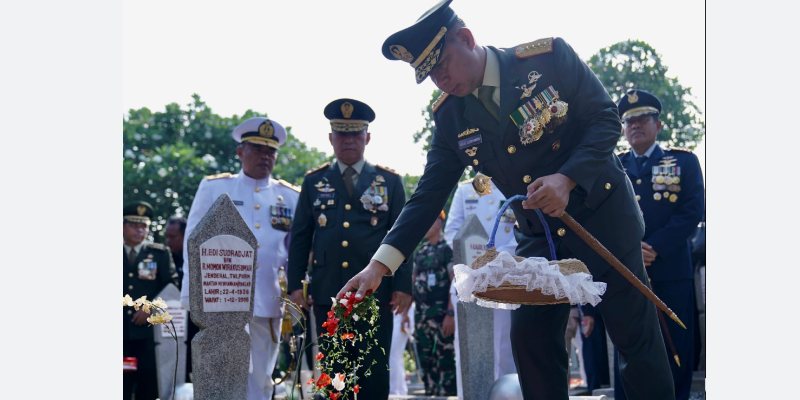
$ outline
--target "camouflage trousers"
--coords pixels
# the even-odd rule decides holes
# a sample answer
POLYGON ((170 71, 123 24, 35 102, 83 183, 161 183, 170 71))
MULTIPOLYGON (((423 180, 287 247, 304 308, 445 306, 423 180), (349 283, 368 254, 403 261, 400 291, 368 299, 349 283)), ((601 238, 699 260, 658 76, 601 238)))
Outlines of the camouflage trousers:
POLYGON ((416 329, 414 333, 419 360, 422 371, 422 376, 426 395, 441 396, 456 396, 456 376, 454 342, 454 334, 444 338, 441 328, 443 316, 431 318, 427 318, 420 315, 415 324, 416 329))

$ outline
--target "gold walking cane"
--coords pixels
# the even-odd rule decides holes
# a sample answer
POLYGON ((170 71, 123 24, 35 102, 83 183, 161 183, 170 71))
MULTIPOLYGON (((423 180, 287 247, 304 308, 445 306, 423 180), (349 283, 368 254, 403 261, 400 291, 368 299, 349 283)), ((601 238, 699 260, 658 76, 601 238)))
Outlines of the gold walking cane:
POLYGON ((558 218, 563 222, 574 232, 588 245, 616 270, 648 299, 655 304, 657 308, 661 310, 680 326, 684 329, 687 329, 683 322, 677 316, 650 288, 645 285, 604 246, 570 215, 566 211, 558 218))
MULTIPOLYGON (((574 232, 592 249, 606 261, 648 299, 680 326, 684 329, 687 329, 683 322, 677 316, 649 287, 645 285, 601 243, 571 216, 566 211, 558 218, 574 232)), ((479 195, 483 196, 491 192, 491 177, 478 173, 472 181, 472 186, 479 195)))

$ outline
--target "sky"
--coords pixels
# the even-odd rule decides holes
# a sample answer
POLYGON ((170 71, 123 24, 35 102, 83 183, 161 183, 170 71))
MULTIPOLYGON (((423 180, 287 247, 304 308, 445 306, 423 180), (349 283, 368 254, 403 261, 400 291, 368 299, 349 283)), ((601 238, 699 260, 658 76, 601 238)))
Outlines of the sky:
MULTIPOLYGON (((327 134, 331 128, 322 111, 325 105, 336 98, 349 97, 364 101, 376 111, 376 119, 370 126, 372 140, 365 153, 367 160, 392 167, 402 173, 421 175, 425 160, 421 144, 414 144, 411 136, 425 124, 422 113, 435 87, 429 79, 416 85, 411 67, 404 62, 386 60, 381 53, 382 42, 391 34, 412 24, 436 0, 378 1, 374 0, 290 2, 232 0, 223 2, 138 0, 123 2, 123 115, 131 108, 145 107, 161 111, 167 103, 187 104, 195 92, 220 116, 240 115, 248 109, 267 113, 269 117, 292 129, 293 134, 308 145, 332 154, 327 134)), ((552 3, 506 0, 492 2, 457 0, 450 5, 472 30, 479 44, 506 48, 552 35, 564 38, 585 61, 600 49, 628 39, 641 39, 653 46, 669 69, 669 76, 678 78, 681 84, 692 89, 697 104, 704 110, 705 86, 704 3, 696 1, 678 0, 665 7, 663 2, 618 0, 605 2, 567 0, 552 3)), ((697 151, 703 164, 704 146, 702 142, 697 151)))

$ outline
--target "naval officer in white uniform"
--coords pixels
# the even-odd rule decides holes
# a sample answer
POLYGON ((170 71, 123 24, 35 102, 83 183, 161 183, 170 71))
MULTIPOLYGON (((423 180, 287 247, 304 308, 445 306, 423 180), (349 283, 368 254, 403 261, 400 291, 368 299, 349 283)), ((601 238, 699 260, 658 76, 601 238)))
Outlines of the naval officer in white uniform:
POLYGON ((247 392, 247 400, 266 400, 272 398, 273 390, 272 374, 278 355, 281 319, 283 310, 279 298, 281 294, 277 274, 280 267, 287 266, 289 234, 299 191, 289 183, 270 177, 275 164, 279 147, 286 141, 287 132, 278 122, 262 117, 254 117, 244 121, 233 130, 232 137, 238 144, 236 153, 242 164, 242 170, 237 174, 224 173, 205 177, 200 184, 189 213, 185 235, 183 274, 181 297, 184 308, 189 309, 189 267, 188 240, 193 230, 221 194, 227 193, 233 201, 241 216, 258 241, 253 317, 248 327, 251 337, 251 356, 247 392))

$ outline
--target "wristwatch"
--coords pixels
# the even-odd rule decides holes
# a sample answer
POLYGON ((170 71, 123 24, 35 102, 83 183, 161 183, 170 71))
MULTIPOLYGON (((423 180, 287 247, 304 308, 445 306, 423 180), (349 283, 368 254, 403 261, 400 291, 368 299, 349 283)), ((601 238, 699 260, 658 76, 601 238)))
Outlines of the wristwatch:
POLYGON ((450 317, 454 316, 454 310, 450 309, 447 309, 446 312, 446 316, 452 316, 450 317))

